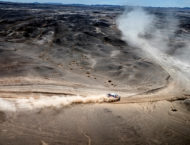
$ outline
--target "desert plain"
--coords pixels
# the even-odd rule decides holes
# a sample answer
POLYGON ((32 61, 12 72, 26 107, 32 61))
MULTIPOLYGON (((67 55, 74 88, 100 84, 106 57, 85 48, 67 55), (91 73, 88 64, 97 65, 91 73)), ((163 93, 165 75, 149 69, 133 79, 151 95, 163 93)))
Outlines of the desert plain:
MULTIPOLYGON (((122 35, 116 24, 117 19, 123 12, 125 8, 120 6, 101 6, 42 4, 26 4, 1 2, 0 5, 0 145, 86 145, 119 145, 190 145, 190 91, 179 84, 177 80, 158 63, 147 57, 143 50, 132 46, 122 39, 122 35), (121 100, 117 102, 108 101, 106 95, 111 92, 121 95, 121 100)), ((181 20, 179 32, 180 36, 190 37, 190 9, 166 8, 145 8, 150 12, 161 18, 168 13, 172 13, 181 20)), ((179 42, 173 45, 184 45, 179 42)))

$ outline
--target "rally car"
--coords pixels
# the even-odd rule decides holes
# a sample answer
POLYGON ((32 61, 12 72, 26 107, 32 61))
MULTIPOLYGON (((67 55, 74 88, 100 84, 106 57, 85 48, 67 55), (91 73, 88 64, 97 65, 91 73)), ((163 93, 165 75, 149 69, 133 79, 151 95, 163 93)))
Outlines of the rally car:
POLYGON ((108 99, 109 97, 109 102, 111 102, 120 101, 121 97, 117 94, 113 93, 108 93, 110 94, 107 94, 108 99))

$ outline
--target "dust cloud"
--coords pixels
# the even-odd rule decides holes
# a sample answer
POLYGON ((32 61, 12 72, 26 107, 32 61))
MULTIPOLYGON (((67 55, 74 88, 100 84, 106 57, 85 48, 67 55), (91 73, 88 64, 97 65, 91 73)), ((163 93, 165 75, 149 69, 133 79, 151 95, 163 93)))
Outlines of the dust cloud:
POLYGON ((28 98, 18 98, 12 99, 4 98, 0 98, 0 110, 5 111, 9 111, 13 112, 16 111, 29 110, 40 109, 50 107, 59 108, 73 104, 77 104, 81 103, 85 104, 86 103, 99 103, 106 102, 111 100, 112 99, 105 96, 101 95, 99 96, 90 96, 86 97, 80 96, 53 96, 49 97, 45 96, 42 96, 38 98, 32 98, 34 97, 28 98))
POLYGON ((189 90, 190 78, 190 64, 189 53, 190 55, 189 39, 183 34, 178 33, 180 30, 180 22, 174 14, 168 13, 163 16, 165 17, 159 17, 159 15, 154 14, 150 11, 139 7, 131 9, 127 8, 120 17, 116 20, 118 29, 122 32, 122 39, 132 46, 141 49, 145 52, 146 57, 147 57, 158 64, 169 73, 172 78, 176 82, 177 86, 183 90, 189 90))

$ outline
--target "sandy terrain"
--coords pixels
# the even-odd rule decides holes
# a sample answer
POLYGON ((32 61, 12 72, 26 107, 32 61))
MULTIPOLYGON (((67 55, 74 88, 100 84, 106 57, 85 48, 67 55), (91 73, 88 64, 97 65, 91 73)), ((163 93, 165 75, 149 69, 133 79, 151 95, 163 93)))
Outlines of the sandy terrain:
POLYGON ((0 114, 0 130, 0 144, 6 145, 10 144, 19 145, 29 144, 27 145, 36 145, 40 144, 45 145, 61 145, 66 144, 70 145, 83 144, 91 145, 108 144, 136 145, 140 144, 147 145, 147 144, 154 145, 188 145, 190 141, 190 125, 189 106, 190 101, 178 101, 172 102, 164 101, 160 101, 156 102, 125 104, 97 104, 75 105, 59 109, 51 108, 22 112, 8 113, 4 114, 2 111, 0 114))
MULTIPOLYGON (((5 145, 67 145, 85 144, 92 145, 110 144, 137 145, 190 145, 190 91, 181 87, 164 68, 147 57, 142 50, 133 47, 122 40, 120 31, 117 29, 115 20, 123 11, 123 7, 113 6, 74 6, 70 5, 66 6, 52 5, 0 3, 0 144, 5 145), (111 92, 118 93, 122 97, 120 102, 107 103, 106 94, 111 92)), ((173 10, 182 22, 180 32, 185 36, 190 34, 189 24, 190 14, 188 9, 175 9, 173 10)), ((166 14, 171 9, 149 9, 159 16, 166 14)))

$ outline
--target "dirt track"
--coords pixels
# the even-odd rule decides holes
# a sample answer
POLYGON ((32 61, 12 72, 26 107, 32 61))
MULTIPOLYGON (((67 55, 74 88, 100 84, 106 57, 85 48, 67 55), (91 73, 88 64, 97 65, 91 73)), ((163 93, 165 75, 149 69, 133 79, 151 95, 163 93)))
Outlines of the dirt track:
MULTIPOLYGON (((16 145, 67 145, 85 144, 92 145, 108 144, 139 145, 189 145, 190 124, 189 107, 190 92, 181 88, 173 78, 160 66, 146 57, 142 51, 129 45, 121 39, 121 35, 115 24, 115 18, 124 11, 122 7, 96 6, 87 7, 79 6, 74 6, 40 5, 0 3, 0 110, 0 144, 5 145, 11 144, 16 145), (102 101, 102 97, 111 92, 117 93, 122 97, 120 102, 106 103, 102 101), (79 101, 73 101, 72 97, 76 98, 76 96, 80 96, 79 101), (66 101, 66 105, 60 101, 65 101, 65 96, 70 98, 66 101), (96 97, 100 97, 100 100, 92 100, 96 97), (90 102, 89 96, 93 96, 90 102), (56 104, 56 98, 59 102, 56 104)), ((190 15, 188 10, 181 10, 175 9, 176 14, 182 22, 180 33, 189 34, 189 19, 190 15)), ((159 9, 150 9, 160 16, 167 13, 169 9, 163 11, 159 9)))

